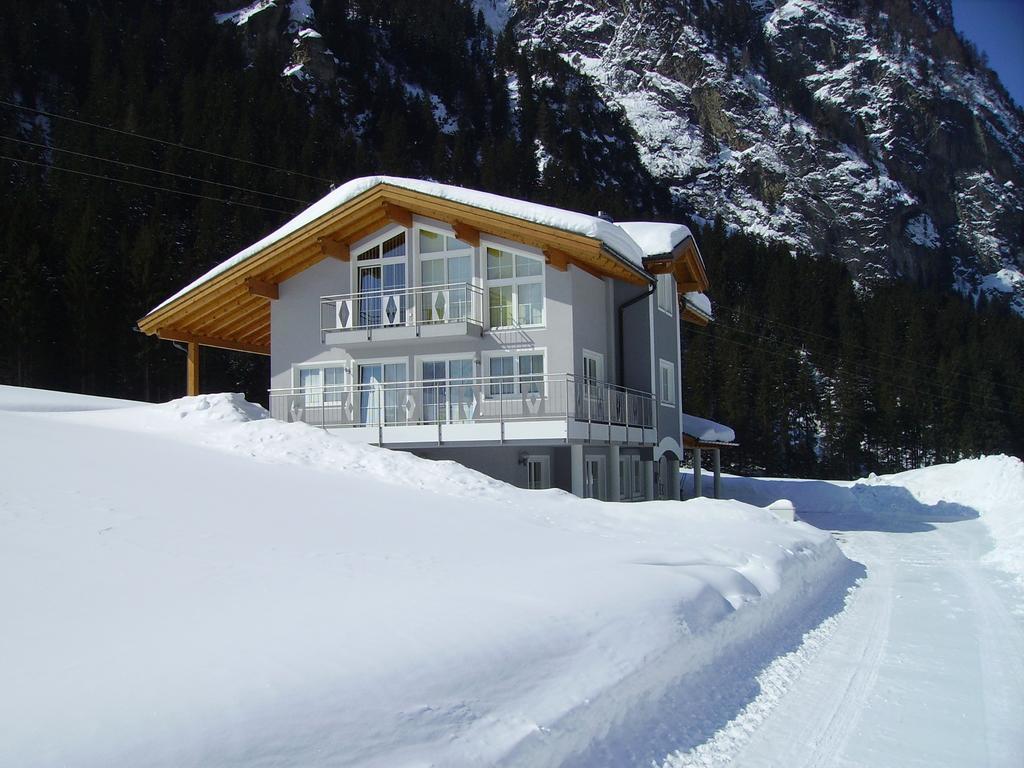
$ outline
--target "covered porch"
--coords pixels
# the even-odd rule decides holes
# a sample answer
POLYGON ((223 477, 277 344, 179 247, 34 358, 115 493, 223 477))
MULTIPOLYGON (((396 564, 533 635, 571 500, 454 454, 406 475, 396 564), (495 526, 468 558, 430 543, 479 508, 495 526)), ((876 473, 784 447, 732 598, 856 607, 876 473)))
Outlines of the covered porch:
POLYGON ((717 499, 721 497, 721 475, 720 452, 722 448, 737 447, 734 429, 727 426, 710 420, 684 413, 682 417, 682 439, 684 449, 691 451, 694 483, 693 498, 704 496, 702 471, 703 455, 705 451, 711 453, 713 476, 713 498, 717 499))

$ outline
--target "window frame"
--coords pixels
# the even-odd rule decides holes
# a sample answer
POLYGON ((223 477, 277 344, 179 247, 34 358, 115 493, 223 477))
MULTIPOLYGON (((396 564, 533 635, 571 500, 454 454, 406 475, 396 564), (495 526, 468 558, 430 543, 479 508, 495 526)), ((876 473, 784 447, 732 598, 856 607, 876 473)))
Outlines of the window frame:
POLYGON ((518 328, 546 328, 547 316, 546 260, 543 256, 524 249, 491 240, 481 240, 480 247, 481 276, 483 283, 487 329, 500 330, 518 328), (519 314, 520 285, 539 285, 541 290, 540 303, 541 319, 539 323, 522 323, 519 314), (490 288, 497 288, 511 286, 511 325, 491 325, 491 313, 490 288), (488 252, 492 249, 512 256, 512 278, 490 278, 488 268, 488 252), (539 263, 540 267, 539 274, 519 277, 517 268, 520 257, 539 263))
POLYGON ((673 275, 669 274, 661 274, 656 276, 656 292, 657 306, 660 311, 674 317, 674 298, 676 294, 673 275))
MULTIPOLYGON (((518 398, 531 393, 522 391, 523 382, 520 367, 520 357, 534 357, 538 356, 542 358, 543 373, 539 374, 542 378, 540 382, 539 395, 546 398, 548 394, 548 361, 546 348, 523 351, 485 351, 481 353, 481 378, 487 380, 491 379, 491 361, 495 359, 508 358, 513 359, 512 388, 511 392, 493 392, 492 389, 497 386, 501 387, 504 384, 495 384, 488 381, 482 387, 484 399, 489 400, 518 398)), ((525 376, 534 376, 539 375, 534 373, 529 373, 525 376)))
POLYGON ((323 405, 334 405, 342 402, 341 396, 342 392, 327 393, 326 374, 327 369, 339 369, 343 371, 343 384, 329 385, 333 387, 352 387, 352 360, 346 361, 328 361, 296 364, 292 365, 292 387, 294 391, 314 400, 314 402, 307 401, 307 406, 319 407, 323 405), (319 388, 320 392, 310 395, 306 395, 306 389, 301 382, 301 373, 305 371, 318 371, 320 382, 319 388))
MULTIPOLYGON (((469 266, 469 273, 465 281, 466 285, 470 287, 476 285, 477 277, 478 247, 466 242, 467 249, 452 250, 447 247, 447 238, 461 242, 453 231, 443 227, 415 222, 411 230, 411 238, 414 244, 415 253, 413 270, 415 285, 419 290, 442 285, 453 285, 450 273, 450 263, 452 259, 467 258, 469 266), (423 265, 428 262, 441 262, 443 266, 443 282, 427 284, 423 280, 423 265), (427 232, 445 239, 443 250, 424 253, 421 248, 420 239, 421 232, 427 232)), ((465 308, 464 315, 468 318, 473 312, 473 298, 468 292, 465 299, 465 308)), ((434 314, 431 308, 428 313, 434 314)))
POLYGON ((659 373, 658 377, 659 387, 659 400, 661 405, 676 408, 678 400, 677 385, 675 373, 675 366, 674 362, 659 358, 659 373), (666 386, 665 373, 668 372, 670 381, 670 386, 666 386), (671 397, 667 397, 670 393, 671 397))
POLYGON ((551 488, 551 476, 550 472, 551 456, 544 454, 528 454, 524 462, 526 467, 527 481, 526 488, 532 490, 546 490, 551 488), (533 487, 530 482, 530 465, 533 463, 539 465, 541 474, 541 486, 537 488, 533 487))

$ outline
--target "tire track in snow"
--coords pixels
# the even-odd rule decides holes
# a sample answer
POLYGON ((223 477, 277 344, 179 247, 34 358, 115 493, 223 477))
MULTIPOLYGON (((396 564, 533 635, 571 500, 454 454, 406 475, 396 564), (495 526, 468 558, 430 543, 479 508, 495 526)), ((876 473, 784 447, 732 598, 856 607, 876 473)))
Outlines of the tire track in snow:
POLYGON ((893 575, 887 562, 889 547, 881 535, 877 547, 886 549, 886 557, 869 564, 866 578, 848 594, 845 609, 806 634, 801 647, 772 662, 757 679, 763 692, 710 740, 687 752, 668 756, 662 768, 716 768, 720 766, 820 768, 835 766, 835 760, 859 720, 858 713, 875 685, 889 630, 893 604, 893 575), (765 727, 780 706, 785 708, 787 715, 781 724, 765 727))
POLYGON ((993 766, 1018 766, 1024 751, 1024 733, 1020 726, 1024 719, 1024 634, 1009 613, 1007 607, 984 578, 978 567, 961 560, 956 563, 958 574, 966 586, 979 624, 978 640, 980 665, 985 695, 983 701, 985 716, 986 744, 989 750, 989 764, 993 766))
MULTIPOLYGON (((851 664, 847 668, 848 675, 842 688, 835 686, 830 689, 829 679, 815 681, 819 696, 822 688, 832 693, 826 705, 816 710, 821 713, 818 720, 817 737, 810 741, 811 751, 793 756, 788 765, 806 768, 826 768, 833 765, 860 719, 859 715, 878 678, 879 668, 888 638, 893 606, 893 573, 887 554, 870 564, 867 585, 859 596, 858 607, 863 610, 848 613, 839 632, 856 640, 854 647, 847 650, 851 664), (873 611, 870 628, 859 633, 846 631, 854 628, 863 618, 856 614, 873 611), (880 594, 877 604, 872 599, 876 591, 880 594)), ((878 541, 886 541, 885 536, 877 536, 878 541)), ((810 705, 814 705, 815 696, 810 699, 810 705)))
POLYGON ((786 720, 798 730, 762 728, 758 730, 732 762, 736 765, 754 765, 760 762, 759 755, 785 756, 784 763, 792 768, 824 768, 833 766, 859 720, 859 714, 875 684, 889 632, 893 603, 893 569, 888 561, 892 550, 883 534, 872 537, 872 549, 883 554, 867 563, 867 577, 840 618, 828 644, 794 684, 786 698, 785 705, 790 715, 786 720))

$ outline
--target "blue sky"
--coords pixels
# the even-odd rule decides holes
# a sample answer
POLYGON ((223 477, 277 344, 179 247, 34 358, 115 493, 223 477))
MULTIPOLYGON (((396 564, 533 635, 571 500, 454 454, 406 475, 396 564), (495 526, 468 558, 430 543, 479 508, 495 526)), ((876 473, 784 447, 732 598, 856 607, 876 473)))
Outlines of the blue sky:
POLYGON ((1024 106, 1024 0, 953 0, 954 24, 963 35, 974 42, 976 46, 987 54, 991 68, 999 74, 1001 80, 1018 105, 1024 106))

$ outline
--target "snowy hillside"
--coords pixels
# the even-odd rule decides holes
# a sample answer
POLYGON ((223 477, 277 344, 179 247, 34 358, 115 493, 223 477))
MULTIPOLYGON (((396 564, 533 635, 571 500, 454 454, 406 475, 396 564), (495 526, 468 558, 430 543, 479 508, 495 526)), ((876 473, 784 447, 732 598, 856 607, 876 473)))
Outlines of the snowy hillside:
POLYGON ((828 534, 738 502, 602 504, 561 493, 516 490, 458 466, 348 443, 304 425, 277 423, 238 396, 214 395, 149 406, 0 387, 0 431, 0 596, 5 628, 0 637, 0 765, 198 765, 626 765, 659 758, 678 746, 684 730, 703 737, 747 699, 760 664, 797 644, 801 635, 839 605, 858 571, 837 549, 828 534), (721 687, 742 692, 722 705, 721 687))
POLYGON ((964 293, 1006 297, 1024 314, 1024 239, 1024 118, 977 56, 956 38, 949 2, 844 3, 837 0, 612 3, 601 0, 547 0, 512 4, 521 44, 557 51, 596 81, 609 101, 622 107, 636 132, 644 162, 656 177, 668 180, 677 199, 705 220, 721 215, 729 225, 789 243, 797 250, 843 259, 858 278, 902 276, 964 293))
POLYGON ((576 499, 562 492, 517 490, 459 466, 350 443, 301 424, 280 424, 236 395, 210 395, 155 405, 0 386, 0 600, 5 622, 0 642, 0 765, 151 766, 650 766, 1015 766, 1024 744, 1018 725, 1024 717, 1024 596, 1021 564, 1024 463, 998 456, 852 482, 725 478, 725 494, 740 500, 610 504, 576 499), (760 507, 787 496, 807 522, 784 523, 760 507))

